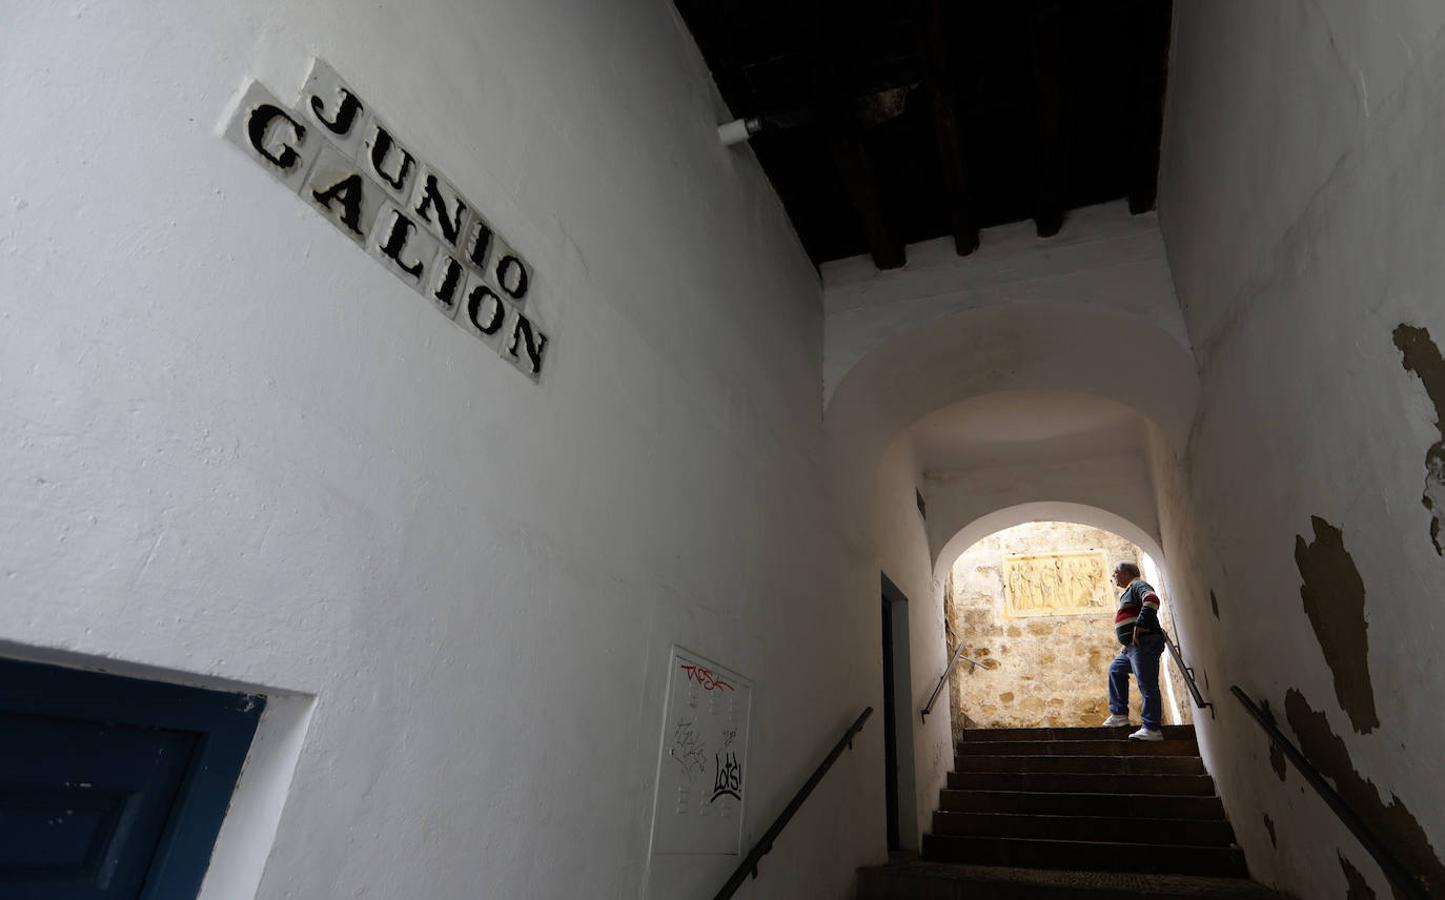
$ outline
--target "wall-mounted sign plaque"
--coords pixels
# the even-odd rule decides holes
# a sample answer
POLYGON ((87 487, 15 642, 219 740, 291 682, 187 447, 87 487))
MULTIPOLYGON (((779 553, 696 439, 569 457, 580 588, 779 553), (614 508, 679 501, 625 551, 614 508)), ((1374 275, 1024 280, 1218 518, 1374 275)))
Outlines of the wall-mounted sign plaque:
POLYGON ((670 655, 664 728, 655 801, 652 853, 657 854, 739 854, 741 844, 751 693, 751 684, 746 679, 677 646, 670 655))
POLYGON ((535 288, 536 274, 520 253, 499 234, 482 212, 433 166, 424 160, 322 60, 316 59, 297 105, 284 104, 259 82, 251 82, 225 129, 226 138, 319 212, 341 232, 444 315, 536 381, 541 378, 549 339, 525 304, 535 288))

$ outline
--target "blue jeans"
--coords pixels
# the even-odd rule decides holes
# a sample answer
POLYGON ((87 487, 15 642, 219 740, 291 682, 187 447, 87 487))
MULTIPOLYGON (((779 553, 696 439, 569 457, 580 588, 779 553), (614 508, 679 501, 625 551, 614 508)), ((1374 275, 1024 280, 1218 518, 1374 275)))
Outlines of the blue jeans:
POLYGON ((1109 707, 1112 714, 1128 715, 1128 679, 1131 671, 1135 677, 1142 700, 1142 720, 1145 727, 1155 731, 1161 728, 1162 701, 1159 683, 1160 658, 1164 649, 1164 636, 1158 632, 1138 635, 1138 644, 1124 647, 1109 668, 1109 707))

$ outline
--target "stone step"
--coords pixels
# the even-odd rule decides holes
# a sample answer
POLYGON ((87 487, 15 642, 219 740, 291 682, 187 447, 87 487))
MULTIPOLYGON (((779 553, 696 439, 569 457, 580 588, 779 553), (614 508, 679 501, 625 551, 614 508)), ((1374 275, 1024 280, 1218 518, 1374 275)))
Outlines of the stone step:
POLYGON ((1225 820, 1225 810, 1217 796, 1189 796, 1122 793, 1105 794, 1044 791, 979 790, 944 790, 940 793, 940 806, 943 811, 987 813, 991 812, 1042 815, 1073 815, 1115 817, 1170 818, 1225 820))
POLYGON ((1231 846, 1235 839, 1231 827, 1225 819, 1109 817, 1090 815, 1054 815, 956 812, 940 810, 933 813, 932 830, 935 834, 962 836, 982 836, 1160 844, 1214 846, 1231 846))
POLYGON ((914 861, 859 869, 859 900, 1282 900, 1286 898, 1255 883, 1243 879, 1132 873, 1009 868, 914 861))
POLYGON ((950 772, 947 777, 948 789, 1042 792, 1211 796, 1215 793, 1214 783, 1209 775, 1049 773, 1043 772, 950 772))
MULTIPOLYGON (((962 736, 963 742, 984 741, 1060 741, 1114 739, 1127 739, 1127 735, 1138 729, 1137 725, 1110 728, 1094 727, 964 729, 962 736)), ((1195 740, 1194 725, 1164 725, 1162 730, 1166 739, 1195 740)))
POLYGON ((1202 775, 1206 773, 1202 759, 1197 756, 1178 756, 1156 755, 1122 756, 1087 755, 1079 756, 983 755, 975 754, 956 756, 954 771, 961 773, 1000 772, 1077 773, 1112 774, 1163 774, 1202 775))
POLYGON ((1137 756, 1144 755, 1199 756, 1198 743, 1193 739, 1168 739, 1158 742, 1130 741, 1124 738, 1062 741, 989 740, 961 741, 956 744, 956 755, 1032 755, 1036 756, 1067 755, 1137 756))
POLYGON ((1067 840, 984 837, 926 834, 922 843, 922 858, 929 861, 1029 868, 1179 874, 1242 878, 1248 874, 1242 851, 1236 847, 1185 845, 1143 845, 1136 842, 1071 841, 1067 840))

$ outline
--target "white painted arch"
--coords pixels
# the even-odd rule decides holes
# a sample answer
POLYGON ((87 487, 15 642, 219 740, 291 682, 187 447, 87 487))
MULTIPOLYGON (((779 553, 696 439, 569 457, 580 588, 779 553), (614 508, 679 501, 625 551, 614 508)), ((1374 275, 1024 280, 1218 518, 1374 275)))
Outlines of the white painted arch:
POLYGON ((897 435, 928 414, 962 400, 1000 391, 1050 390, 1094 394, 1128 406, 1159 427, 1176 453, 1184 446, 1197 403, 1198 381, 1194 357, 1189 349, 1149 319, 1116 311, 1063 303, 1022 303, 966 311, 894 338, 853 366, 827 404, 825 419, 843 478, 869 478, 884 449, 897 435))
POLYGON ((1042 501, 1021 504, 997 510, 978 518, 957 532, 938 552, 934 561, 934 578, 940 583, 959 556, 978 541, 1001 530, 1030 522, 1055 521, 1075 523, 1103 529, 1124 537, 1137 545, 1153 558, 1158 565, 1164 565, 1164 555, 1157 539, 1147 531, 1120 515, 1098 507, 1067 502, 1042 501))

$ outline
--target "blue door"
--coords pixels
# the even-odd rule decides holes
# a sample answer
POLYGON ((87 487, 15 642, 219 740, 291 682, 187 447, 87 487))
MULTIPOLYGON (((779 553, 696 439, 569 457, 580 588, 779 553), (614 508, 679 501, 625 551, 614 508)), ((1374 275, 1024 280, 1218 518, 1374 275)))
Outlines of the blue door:
POLYGON ((151 900, 196 897, 219 826, 264 703, 263 698, 125 678, 98 673, 0 660, 0 898, 7 900, 151 900))

